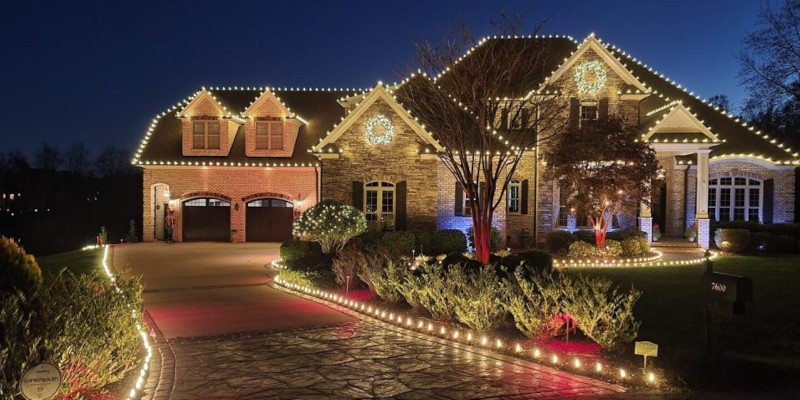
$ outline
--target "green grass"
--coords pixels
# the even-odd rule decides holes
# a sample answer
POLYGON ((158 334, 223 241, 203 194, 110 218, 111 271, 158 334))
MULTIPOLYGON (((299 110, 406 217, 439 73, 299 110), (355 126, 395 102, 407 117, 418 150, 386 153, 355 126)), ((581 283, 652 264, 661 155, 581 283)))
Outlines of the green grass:
POLYGON ((41 269, 44 279, 51 275, 56 274, 64 268, 69 270, 76 275, 101 272, 101 266, 103 251, 102 249, 95 249, 91 250, 79 250, 38 257, 35 258, 41 269))
MULTIPOLYGON (((722 323, 712 328, 719 348, 725 355, 740 359, 752 361, 783 369, 800 368, 800 256, 771 257, 734 256, 717 259, 714 263, 714 271, 751 277, 754 287, 754 301, 747 304, 746 315, 733 317, 731 321, 722 323)), ((677 360, 697 357, 702 354, 703 334, 702 296, 700 282, 705 266, 681 267, 627 268, 613 269, 570 269, 590 275, 604 275, 625 286, 633 285, 644 293, 636 308, 636 317, 642 321, 639 339, 652 341, 660 345, 660 354, 677 360)))

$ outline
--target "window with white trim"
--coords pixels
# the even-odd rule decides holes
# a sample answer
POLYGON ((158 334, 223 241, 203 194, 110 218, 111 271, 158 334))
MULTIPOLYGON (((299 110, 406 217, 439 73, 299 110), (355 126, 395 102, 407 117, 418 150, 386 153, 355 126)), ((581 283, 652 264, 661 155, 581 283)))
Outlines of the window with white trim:
POLYGON ((518 180, 511 180, 508 187, 507 200, 507 212, 516 214, 520 213, 521 195, 521 182, 518 180))
POLYGON ((760 222, 762 218, 763 190, 763 184, 761 180, 743 177, 722 177, 709 180, 708 205, 708 212, 710 217, 718 221, 753 221, 760 222))
POLYGON ((256 128, 255 136, 256 140, 256 150, 283 150, 284 148, 283 141, 284 143, 283 120, 275 121, 269 121, 257 120, 255 124, 256 128))
POLYGON ((197 117, 193 117, 192 124, 193 133, 192 138, 192 149, 220 149, 220 126, 217 117, 209 116, 199 116, 197 117))
POLYGON ((396 207, 395 200, 395 184, 387 182, 370 182, 365 185, 364 196, 364 210, 369 228, 385 231, 390 231, 395 229, 395 211, 396 207))
POLYGON ((580 106, 580 118, 579 122, 581 127, 585 126, 598 120, 599 118, 599 105, 598 101, 594 100, 582 100, 580 106))

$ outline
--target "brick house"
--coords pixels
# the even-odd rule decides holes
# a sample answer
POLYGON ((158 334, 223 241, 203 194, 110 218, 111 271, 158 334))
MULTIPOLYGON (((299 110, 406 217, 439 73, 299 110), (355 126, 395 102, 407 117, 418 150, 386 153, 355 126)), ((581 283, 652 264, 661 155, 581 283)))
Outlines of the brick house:
MULTIPOLYGON (((279 241, 291 237, 291 222, 301 211, 323 199, 338 200, 364 210, 371 227, 385 230, 466 229, 472 224, 461 188, 435 154, 442 147, 424 125, 396 99, 395 92, 403 89, 403 84, 378 85, 368 90, 238 88, 204 88, 155 118, 132 162, 143 168, 144 240, 163 240, 167 214, 174 223, 174 240, 279 241)), ((800 162, 798 153, 736 118, 708 104, 619 49, 590 36, 580 43, 566 37, 491 38, 483 41, 460 61, 466 64, 475 53, 520 40, 544 41, 559 62, 553 65, 551 78, 568 77, 561 95, 569 97, 569 118, 582 122, 617 114, 640 129, 642 138, 656 150, 665 180, 650 208, 642 205, 635 216, 619 215, 616 223, 619 228, 637 227, 649 233, 655 220, 666 235, 680 237, 687 226, 697 222, 700 247, 709 246, 710 219, 758 221, 766 224, 794 221, 796 169, 800 162), (588 70, 593 77, 590 92, 583 83, 588 70)), ((543 179, 545 165, 538 147, 525 152, 507 193, 499 193, 506 206, 498 208, 494 222, 511 246, 543 241, 547 231, 582 229, 586 219, 567 208, 558 186, 543 179)))

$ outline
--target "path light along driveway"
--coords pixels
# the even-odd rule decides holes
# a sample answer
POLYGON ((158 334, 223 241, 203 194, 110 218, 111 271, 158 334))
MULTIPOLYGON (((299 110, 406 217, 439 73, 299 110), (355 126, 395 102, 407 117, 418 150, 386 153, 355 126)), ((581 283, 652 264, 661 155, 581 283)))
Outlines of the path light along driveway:
POLYGON ((214 244, 210 243, 176 244, 149 243, 115 247, 113 261, 118 270, 127 264, 132 274, 143 274, 145 305, 168 342, 175 359, 174 382, 159 384, 170 387, 169 392, 159 391, 157 398, 187 399, 208 398, 221 399, 280 398, 290 399, 367 398, 450 399, 489 398, 568 398, 619 394, 621 387, 554 370, 547 367, 456 345, 348 314, 271 287, 263 265, 277 256, 277 244, 214 244))

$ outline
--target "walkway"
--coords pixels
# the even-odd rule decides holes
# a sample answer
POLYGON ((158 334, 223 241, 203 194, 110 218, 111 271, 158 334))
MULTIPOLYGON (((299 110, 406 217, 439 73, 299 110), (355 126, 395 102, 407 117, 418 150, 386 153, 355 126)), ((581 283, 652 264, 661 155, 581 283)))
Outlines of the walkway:
POLYGON ((155 325, 162 366, 145 390, 150 398, 164 399, 303 398, 402 398, 449 399, 476 398, 566 398, 613 395, 624 391, 621 387, 551 369, 547 367, 492 354, 415 334, 375 322, 369 322, 270 287, 264 264, 277 256, 277 244, 220 244, 210 243, 178 244, 148 243, 115 247, 113 257, 114 267, 119 270, 128 265, 130 274, 143 275, 145 305, 155 325))

